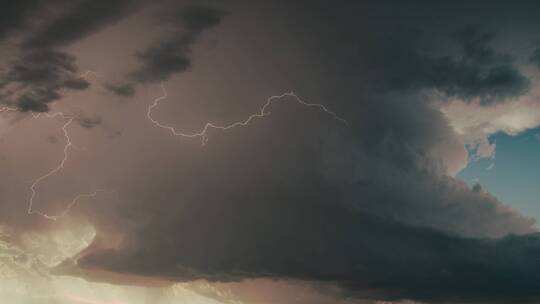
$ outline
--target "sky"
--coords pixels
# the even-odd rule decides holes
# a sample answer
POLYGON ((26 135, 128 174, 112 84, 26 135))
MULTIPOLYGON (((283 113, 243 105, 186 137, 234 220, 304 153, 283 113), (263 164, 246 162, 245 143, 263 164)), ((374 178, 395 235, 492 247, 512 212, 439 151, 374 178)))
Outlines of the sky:
POLYGON ((522 212, 537 219, 540 218, 540 207, 537 203, 537 198, 540 194, 540 190, 535 183, 540 177, 538 163, 535 161, 540 152, 540 141, 537 136, 540 131, 539 129, 532 129, 513 136, 503 133, 492 135, 489 140, 497 145, 496 155, 492 157, 480 159, 472 162, 457 175, 471 185, 480 184, 483 188, 522 212))
POLYGON ((20 0, 0 4, 0 297, 8 303, 21 304, 306 304, 539 303, 540 299, 540 248, 537 156, 540 151, 540 5, 535 1, 383 1, 101 0, 20 0))

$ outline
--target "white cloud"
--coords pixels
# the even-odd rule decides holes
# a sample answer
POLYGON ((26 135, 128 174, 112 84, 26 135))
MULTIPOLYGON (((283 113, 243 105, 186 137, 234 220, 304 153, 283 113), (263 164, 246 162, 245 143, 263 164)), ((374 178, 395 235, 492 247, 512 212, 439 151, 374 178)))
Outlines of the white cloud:
POLYGON ((538 81, 538 72, 536 68, 528 67, 521 70, 531 79, 531 90, 528 95, 516 99, 494 104, 489 106, 481 105, 479 101, 467 102, 460 100, 451 100, 442 104, 440 108, 448 119, 450 124, 463 140, 465 144, 475 152, 470 159, 486 158, 495 156, 496 147, 494 143, 490 143, 489 138, 490 136, 499 132, 514 136, 530 129, 536 128, 540 126, 540 81, 538 81))

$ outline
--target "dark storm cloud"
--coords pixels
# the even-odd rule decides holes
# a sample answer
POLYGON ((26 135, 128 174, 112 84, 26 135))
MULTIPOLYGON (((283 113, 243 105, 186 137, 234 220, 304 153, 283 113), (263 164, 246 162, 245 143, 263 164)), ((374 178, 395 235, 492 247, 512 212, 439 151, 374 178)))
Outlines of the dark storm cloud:
MULTIPOLYGON (((262 277, 316 281, 339 285, 347 290, 345 296, 386 300, 411 299, 432 302, 516 302, 537 301, 540 295, 540 237, 535 232, 535 222, 512 210, 480 188, 470 189, 464 182, 446 175, 449 162, 442 154, 465 148, 447 121, 422 93, 426 90, 437 90, 448 96, 471 100, 478 97, 485 106, 526 93, 529 81, 516 69, 511 58, 490 45, 494 35, 474 27, 462 28, 462 22, 451 21, 450 29, 436 29, 437 37, 408 34, 426 21, 416 14, 431 16, 442 23, 455 19, 448 3, 402 9, 403 2, 391 3, 392 10, 364 7, 366 2, 349 2, 338 5, 312 1, 298 12, 289 7, 272 12, 269 28, 283 21, 292 38, 281 32, 267 36, 272 44, 279 39, 281 48, 293 43, 292 49, 308 46, 298 64, 280 64, 278 76, 253 66, 268 85, 300 66, 306 81, 289 84, 300 91, 315 92, 331 97, 322 101, 337 104, 350 125, 346 127, 319 111, 289 103, 272 104, 269 115, 244 128, 212 132, 204 149, 186 139, 179 142, 178 147, 155 140, 166 132, 153 128, 143 145, 162 144, 146 156, 128 146, 117 162, 128 161, 131 175, 118 179, 119 201, 81 205, 71 214, 87 215, 97 229, 98 237, 72 267, 67 263, 57 270, 61 273, 78 273, 82 270, 101 270, 182 281, 201 279, 228 281, 262 277), (388 23, 404 28, 398 36, 389 34, 388 23), (117 232, 122 241, 110 240, 115 246, 100 245, 117 232), (319 66, 326 73, 320 78, 314 77, 319 66), (371 25, 364 33, 358 21, 371 25), (441 40, 453 48, 441 51, 441 40), (295 35, 297 30, 315 35, 295 35)), ((218 24, 224 12, 196 5, 166 14, 165 25, 178 27, 178 32, 137 55, 143 67, 130 76, 138 82, 158 82, 189 68, 193 46, 202 31, 218 24)), ((78 87, 74 79, 64 80, 61 75, 17 69, 31 88, 60 82, 67 87, 78 87)), ((62 60, 54 59, 54 71, 76 71, 62 60)), ((27 108, 46 107, 46 102, 29 100, 27 108)), ((108 89, 120 95, 131 92, 110 84, 108 89)), ((54 90, 40 96, 46 100, 55 100, 54 90)), ((79 123, 93 127, 97 121, 80 119, 79 123)))
POLYGON ((500 62, 504 63, 509 61, 512 59, 507 55, 496 53, 494 49, 489 45, 495 37, 495 33, 482 30, 479 26, 469 26, 461 30, 456 32, 452 35, 459 44, 468 61, 470 61, 485 64, 490 64, 500 62))
POLYGON ((9 81, 19 82, 24 85, 50 85, 59 82, 64 73, 74 73, 76 70, 74 57, 65 53, 53 51, 36 51, 23 56, 19 61, 15 63, 7 75, 8 82, 9 81))
MULTIPOLYGON (((382 101, 371 105, 359 119, 371 127, 353 132, 326 115, 287 104, 271 107, 272 115, 245 128, 213 136, 203 149, 183 147, 167 163, 142 162, 145 174, 134 178, 122 193, 129 194, 125 204, 114 207, 96 206, 98 220, 115 224, 124 237, 123 246, 116 250, 95 248, 78 260, 78 267, 183 281, 202 279, 225 281, 260 277, 322 281, 343 286, 352 296, 379 299, 409 298, 434 301, 453 299, 495 299, 520 293, 524 297, 537 296, 538 247, 536 237, 516 237, 501 241, 472 239, 447 234, 494 236, 505 235, 509 230, 516 233, 532 232, 534 223, 503 207, 501 203, 482 192, 471 191, 466 185, 452 178, 439 176, 426 152, 446 128, 423 102, 409 110, 417 114, 393 119, 382 101), (430 118, 433 129, 425 128, 426 117, 430 118), (513 281, 528 281, 514 289, 513 281), (523 272, 524 264, 532 268, 523 272)), ((65 274, 75 270, 68 268, 58 269, 65 274)), ((151 159, 164 159, 161 153, 151 159)))
POLYGON ((6 13, 10 15, 0 21, 0 39, 3 33, 13 29, 20 30, 25 38, 17 55, 17 59, 5 68, 6 72, 0 83, 3 89, 16 84, 21 88, 16 94, 12 91, 3 94, 2 103, 18 107, 22 111, 44 112, 49 110, 48 104, 62 98, 61 92, 63 89, 80 90, 88 89, 89 83, 77 75, 78 69, 75 63, 76 57, 56 49, 77 41, 121 19, 138 8, 140 1, 134 0, 120 0, 108 1, 80 0, 71 2, 63 1, 21 1, 7 5, 7 9, 2 8, 2 14, 6 13), (40 28, 33 26, 21 27, 30 13, 38 17, 40 28))
POLYGON ((180 25, 191 32, 199 32, 218 25, 224 15, 224 11, 220 9, 203 6, 195 5, 193 6, 183 7, 172 13, 166 14, 160 20, 180 25))
POLYGON ((79 78, 77 79, 70 79, 66 80, 63 84, 65 88, 81 90, 88 88, 89 84, 86 80, 79 78))
POLYGON ((176 73, 185 71, 191 67, 191 48, 203 31, 219 24, 225 13, 223 10, 205 6, 195 5, 181 8, 167 12, 162 13, 157 17, 160 23, 164 25, 172 26, 176 28, 176 33, 143 51, 136 54, 137 58, 142 64, 141 68, 130 75, 133 80, 140 82, 157 82, 166 80, 176 73))
POLYGON ((53 19, 40 30, 33 34, 24 42, 24 46, 31 49, 40 48, 52 48, 69 44, 97 31, 105 26, 118 21, 123 17, 134 10, 140 1, 134 0, 111 0, 107 1, 101 0, 82 0, 75 3, 67 9, 58 17, 53 19))
POLYGON ((92 117, 86 116, 81 116, 77 117, 77 121, 79 124, 81 126, 85 128, 92 128, 101 124, 102 122, 102 117, 98 115, 92 117))
POLYGON ((26 93, 17 99, 16 103, 19 110, 23 112, 46 112, 50 109, 47 104, 53 102, 61 97, 59 93, 54 89, 50 90, 47 89, 43 90, 36 90, 29 93, 26 93))
POLYGON ((191 66, 190 54, 191 52, 190 46, 194 43, 195 39, 190 34, 176 39, 163 42, 151 48, 137 54, 137 59, 143 63, 143 67, 139 70, 131 74, 132 79, 139 82, 154 82, 163 81, 169 78, 172 74, 185 71, 191 66))
MULTIPOLYGON (((222 212, 218 218, 208 219, 197 214, 195 220, 202 220, 201 225, 217 219, 217 223, 208 228, 202 225, 187 239, 185 234, 180 233, 175 247, 168 246, 172 241, 158 235, 156 230, 149 234, 143 234, 145 247, 129 253, 108 250, 78 260, 81 265, 93 267, 98 266, 121 273, 135 273, 139 275, 160 276, 181 281, 203 279, 224 281, 266 277, 276 279, 291 278, 333 283, 345 288, 347 296, 387 300, 412 299, 429 302, 473 302, 506 303, 510 300, 522 302, 533 302, 539 298, 540 271, 540 239, 539 235, 511 236, 498 241, 467 239, 451 236, 429 229, 412 227, 359 214, 337 204, 316 203, 301 207, 297 204, 279 204, 273 212, 266 207, 256 211, 260 204, 241 203, 230 207, 247 208, 246 213, 222 212)), ((174 227, 180 229, 188 227, 179 225, 174 227)))
POLYGON ((20 1, 7 1, 6 3, 2 3, 0 13, 0 40, 3 40, 11 31, 16 30, 21 30, 25 25, 27 18, 32 12, 41 7, 45 2, 41 0, 22 0, 20 1))
MULTIPOLYGON (((517 213, 478 187, 471 189, 462 181, 446 175, 447 160, 441 154, 463 146, 443 114, 431 106, 423 91, 432 90, 468 101, 478 98, 485 106, 527 93, 529 82, 514 66, 511 56, 501 53, 492 45, 494 34, 475 27, 464 27, 460 21, 436 30, 437 37, 418 35, 415 30, 423 21, 416 17, 416 8, 377 11, 356 2, 340 7, 310 2, 310 6, 302 6, 299 18, 293 9, 279 9, 271 24, 284 22, 276 16, 286 10, 294 43, 310 45, 302 56, 310 58, 303 71, 312 87, 293 84, 300 91, 328 89, 329 102, 340 99, 342 110, 350 124, 347 128, 322 113, 284 103, 272 106, 270 115, 245 128, 213 133, 204 150, 187 144, 169 153, 161 151, 138 163, 140 172, 120 187, 125 196, 120 204, 92 206, 98 234, 105 239, 110 229, 122 235, 122 243, 113 249, 101 247, 97 240, 77 261, 77 270, 66 264, 58 270, 62 273, 78 273, 81 269, 98 270, 183 281, 202 279, 227 281, 263 277, 320 281, 343 286, 350 297, 391 300, 410 299, 431 302, 513 302, 537 301, 540 295, 540 237, 535 232, 535 221, 517 213), (312 76, 320 65, 323 71, 339 71, 320 80, 312 76), (357 20, 367 21, 375 31, 363 31, 357 20), (387 23, 396 23, 399 35, 391 35, 387 23), (318 35, 296 35, 295 29, 318 35), (411 11, 415 12, 410 20, 405 18, 411 11), (360 43, 366 47, 354 53, 360 43)), ((131 77, 140 82, 160 81, 189 68, 192 46, 199 32, 219 22, 216 11, 192 20, 188 15, 200 16, 197 9, 174 15, 166 23, 180 25, 187 33, 162 41, 137 55, 144 66, 131 77)), ((282 32, 268 38, 284 41, 282 32)), ((272 81, 262 70, 257 70, 265 81, 272 81)), ((438 13, 427 10, 427 17, 438 13)))
POLYGON ((78 76, 74 57, 62 52, 46 50, 28 52, 12 63, 3 79, 3 86, 14 85, 19 86, 18 95, 12 92, 5 98, 4 103, 14 105, 24 112, 30 111, 37 112, 43 112, 48 111, 48 104, 61 98, 60 92, 62 89, 83 90, 89 86, 88 82, 78 76))
POLYGON ((535 49, 533 53, 530 58, 530 61, 538 67, 540 68, 540 49, 535 49))
POLYGON ((375 61, 368 63, 374 73, 383 79, 380 85, 382 90, 392 89, 397 90, 403 90, 434 89, 450 97, 454 97, 469 101, 479 98, 481 105, 488 105, 500 102, 526 94, 530 88, 530 82, 514 65, 511 56, 497 52, 490 44, 495 34, 470 26, 462 30, 449 34, 451 45, 458 48, 454 54, 431 54, 422 49, 424 45, 422 34, 418 32, 408 32, 401 31, 391 37, 384 37, 382 50, 379 43, 373 50, 375 61), (388 69, 393 72, 387 74, 388 69))
POLYGON ((136 91, 133 85, 128 83, 126 84, 114 84, 106 83, 104 86, 108 91, 113 93, 122 97, 131 97, 135 95, 136 91))

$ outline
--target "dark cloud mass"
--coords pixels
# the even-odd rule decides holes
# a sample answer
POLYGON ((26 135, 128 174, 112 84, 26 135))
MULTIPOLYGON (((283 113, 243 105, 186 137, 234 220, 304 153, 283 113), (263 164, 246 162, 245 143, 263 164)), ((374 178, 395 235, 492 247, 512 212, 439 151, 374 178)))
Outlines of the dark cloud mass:
POLYGON ((509 55, 496 52, 489 44, 495 35, 484 31, 477 27, 470 26, 465 29, 449 34, 451 41, 458 49, 455 54, 433 55, 422 49, 422 37, 421 32, 408 33, 401 31, 389 40, 382 41, 382 43, 389 43, 383 51, 376 46, 374 50, 375 61, 367 64, 372 65, 374 74, 384 73, 379 76, 383 78, 383 90, 389 87, 393 89, 434 89, 448 96, 470 101, 477 99, 484 105, 506 101, 510 98, 522 96, 530 90, 530 82, 513 64, 512 59, 509 55), (385 73, 391 66, 391 76, 385 73), (383 66, 383 70, 377 71, 383 66))
POLYGON ((31 49, 40 48, 48 48, 62 46, 78 40, 85 36, 93 33, 105 26, 111 23, 116 22, 133 10, 137 6, 139 1, 133 0, 111 0, 107 1, 101 0, 79 0, 74 2, 58 17, 53 19, 40 30, 33 34, 24 42, 24 46, 31 49))
MULTIPOLYGON (((460 144, 443 115, 431 107, 421 91, 433 89, 468 102, 478 98, 485 107, 525 94, 529 88, 529 80, 515 67, 511 56, 498 52, 490 44, 495 35, 478 28, 459 25, 432 42, 452 44, 452 51, 435 52, 421 47, 429 37, 374 35, 368 36, 368 51, 355 58, 330 58, 348 62, 346 74, 351 79, 372 79, 360 95, 354 86, 346 89, 361 103, 347 106, 352 127, 344 130, 329 118, 322 120, 293 107, 272 109, 272 116, 250 127, 213 138, 204 149, 175 159, 164 169, 145 162, 144 169, 153 177, 139 176, 122 192, 131 194, 123 206, 98 213, 102 221, 121 223, 115 227, 126 236, 120 249, 100 248, 98 243, 79 258, 78 267, 183 281, 202 279, 222 281, 266 277, 281 279, 288 278, 328 282, 343 287, 347 296, 387 300, 410 299, 431 302, 491 302, 512 300, 527 301, 537 299, 540 239, 534 232, 535 221, 518 214, 481 189, 473 189, 445 173, 446 165, 437 153, 441 146, 460 144), (213 170, 205 170, 210 163, 213 170)), ((191 47, 200 31, 218 23, 220 11, 199 8, 183 10, 178 19, 187 33, 158 43, 137 55, 144 66, 130 77, 140 82, 162 81, 190 67, 191 47)), ((342 88, 343 84, 326 79, 325 87, 342 88)), ((312 26, 324 35, 328 21, 312 26)), ((355 28, 337 29, 352 32, 348 37, 359 36, 355 28)), ((334 52, 330 43, 317 52, 334 52)), ((60 272, 74 271, 65 265, 60 272)))
MULTIPOLYGON (((59 202, 46 202, 45 195, 66 190, 79 193, 70 174, 81 173, 80 179, 94 185, 103 182, 116 198, 86 197, 83 203, 69 205, 66 224, 84 223, 96 229, 94 241, 79 253, 54 266, 51 275, 68 275, 117 284, 149 284, 153 280, 180 282, 245 282, 253 279, 298 280, 339 288, 336 297, 358 303, 409 300, 430 303, 536 303, 540 301, 540 237, 535 220, 515 210, 477 184, 471 187, 453 175, 469 161, 465 143, 441 108, 456 98, 481 110, 507 105, 534 91, 533 78, 524 72, 523 63, 540 65, 539 50, 524 55, 505 46, 522 33, 528 43, 533 35, 523 30, 540 26, 540 6, 533 1, 514 5, 497 1, 487 3, 414 1, 307 1, 199 2, 159 1, 125 27, 155 26, 155 31, 108 35, 117 36, 136 57, 125 70, 115 71, 90 98, 92 103, 79 102, 75 111, 75 144, 88 140, 84 153, 75 153, 53 178, 68 180, 65 184, 54 179, 40 185, 39 208, 46 211, 59 202), (241 100, 234 90, 267 97, 284 88, 298 92, 307 102, 322 103, 347 121, 346 125, 318 107, 301 104, 289 96, 266 106, 264 115, 226 130, 210 127, 202 146, 199 138, 172 137, 166 125, 183 130, 185 120, 195 117, 194 133, 210 119, 191 114, 204 95, 220 101, 207 107, 209 113, 218 107, 216 125, 252 114, 265 99, 241 100), (196 45, 204 34, 218 28, 220 34, 214 47, 218 50, 194 64, 196 45), (118 96, 138 102, 113 103, 101 102, 118 96), (167 97, 158 97, 160 81, 168 89, 167 97), (173 102, 157 105, 157 100, 182 100, 181 106, 173 102), (111 134, 106 140, 96 139, 102 130, 111 134), (248 113, 229 120, 230 112, 248 113), (185 79, 172 78, 187 71, 185 79)), ((58 10, 41 11, 43 26, 22 31, 22 44, 16 46, 16 56, 6 64, 0 82, 0 103, 16 107, 23 112, 47 112, 51 103, 61 99, 64 90, 86 90, 90 83, 78 75, 77 55, 63 48, 113 25, 142 7, 137 1, 79 1, 60 4, 58 10)), ((5 222, 21 233, 19 247, 37 229, 56 232, 19 209, 20 201, 5 195, 10 185, 0 183, 0 211, 0 229, 5 222)), ((24 17, 37 7, 36 1, 25 1, 7 8, 14 16, 0 21, 0 37, 22 27, 24 17)), ((117 66, 111 60, 95 66, 117 66)), ((0 168, 13 168, 0 161, 0 168)))
POLYGON ((189 31, 194 32, 199 32, 212 27, 216 26, 220 23, 222 18, 224 14, 223 10, 211 7, 203 6, 190 6, 188 7, 182 8, 173 13, 169 15, 164 16, 165 20, 166 20, 172 23, 177 23, 185 28, 189 31))
MULTIPOLYGON (((227 213, 219 219, 218 226, 200 217, 194 219, 216 228, 196 232, 186 240, 183 232, 175 240, 180 246, 169 247, 171 240, 160 238, 156 231, 142 231, 146 248, 131 248, 127 251, 116 252, 111 249, 79 260, 82 266, 101 267, 121 273, 135 273, 150 276, 161 276, 183 281, 205 278, 211 281, 267 277, 272 278, 294 278, 334 283, 345 287, 349 296, 389 300, 412 299, 430 302, 465 302, 484 301, 503 302, 517 299, 524 302, 536 299, 539 282, 538 270, 540 266, 537 257, 540 252, 539 236, 509 237, 499 241, 469 240, 450 236, 428 229, 415 228, 360 215, 338 205, 316 204, 309 205, 309 217, 305 209, 297 206, 280 206, 281 214, 274 218, 268 218, 268 208, 235 215, 227 213), (294 217, 304 219, 299 222, 292 222, 294 217), (210 240, 207 235, 216 235, 210 240)), ((235 207, 247 208, 245 203, 235 207)), ((187 228, 178 224, 177 229, 187 228)))
POLYGON ((36 112, 43 112, 48 111, 48 104, 61 98, 60 91, 65 88, 75 90, 85 90, 90 84, 78 75, 74 57, 65 53, 54 51, 45 50, 41 51, 33 51, 23 56, 12 64, 3 79, 3 86, 15 85, 19 88, 17 94, 13 91, 6 99, 5 103, 17 106, 23 112, 31 111, 36 112))
MULTIPOLYGON (((483 238, 504 235, 509 231, 520 234, 533 232, 532 222, 513 212, 485 193, 472 191, 460 181, 439 176, 427 157, 417 151, 441 133, 424 129, 414 116, 403 117, 405 121, 389 120, 386 128, 373 122, 372 128, 382 127, 382 138, 370 129, 349 133, 339 123, 298 107, 276 105, 268 119, 227 135, 213 137, 204 150, 184 151, 181 158, 172 158, 167 170, 148 162, 142 164, 146 174, 135 179, 121 192, 132 194, 116 209, 104 208, 98 215, 107 222, 114 222, 126 238, 121 249, 100 249, 97 245, 78 260, 78 267, 183 281, 198 279, 225 281, 263 277, 322 281, 342 286, 350 296, 391 300, 405 298, 438 302, 450 300, 490 300, 516 296, 531 298, 536 297, 538 236, 517 236, 497 241, 483 238), (483 237, 476 239, 457 237, 456 233, 483 237), (516 288, 508 286, 514 281, 527 282, 516 288), (400 128, 403 133, 390 136, 400 128), (212 163, 212 171, 203 170, 212 163), (295 122, 299 119, 304 123, 301 127, 295 122), (524 272, 521 264, 531 268, 524 272)), ((419 103, 414 111, 420 118, 431 112, 419 103)), ((57 271, 68 273, 74 271, 65 265, 57 271)), ((383 109, 374 104, 368 113, 383 109)), ((368 119, 366 113, 359 120, 368 119)))
POLYGON ((131 97, 135 95, 136 91, 133 85, 128 83, 126 84, 110 84, 108 83, 104 85, 107 90, 119 96, 126 97, 131 97))
POLYGON ((89 129, 101 124, 102 122, 102 117, 98 115, 96 116, 89 117, 87 116, 79 116, 77 119, 77 120, 82 127, 87 128, 89 129))
POLYGON ((535 64, 536 64, 536 66, 540 68, 540 49, 535 49, 533 53, 530 58, 530 61, 535 64))
POLYGON ((138 7, 139 1, 123 0, 105 1, 79 0, 70 2, 64 1, 22 1, 8 5, 5 17, 0 25, 0 37, 5 32, 22 28, 31 13, 38 17, 42 24, 37 28, 29 26, 29 33, 22 43, 21 55, 9 66, 0 84, 4 87, 14 84, 19 86, 22 92, 14 96, 12 90, 5 94, 1 103, 18 107, 22 112, 45 112, 49 109, 48 104, 62 98, 61 89, 82 90, 88 88, 89 83, 77 75, 76 57, 56 49, 79 40, 119 20, 133 11, 138 7))
POLYGON ((0 13, 0 40, 5 39, 7 35, 14 30, 20 30, 25 24, 26 18, 35 10, 40 8, 44 1, 38 0, 23 0, 19 1, 10 1, 3 3, 1 12, 0 13))
POLYGON ((225 12, 219 9, 203 6, 194 5, 160 13, 157 17, 158 21, 164 25, 172 26, 176 29, 173 34, 165 39, 158 42, 149 48, 136 54, 137 58, 142 64, 141 68, 130 75, 133 80, 144 83, 147 82, 157 82, 166 80, 175 73, 181 72, 185 71, 191 67, 191 58, 192 46, 203 31, 219 24, 225 12))

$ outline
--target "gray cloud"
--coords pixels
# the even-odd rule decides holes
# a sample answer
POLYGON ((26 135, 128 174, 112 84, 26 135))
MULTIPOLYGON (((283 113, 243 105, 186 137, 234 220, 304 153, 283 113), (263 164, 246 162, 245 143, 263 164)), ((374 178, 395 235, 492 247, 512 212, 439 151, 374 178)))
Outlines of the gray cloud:
MULTIPOLYGON (((469 188, 463 181, 447 175, 448 168, 467 151, 445 117, 423 93, 433 89, 447 96, 480 101, 485 106, 527 93, 528 81, 516 68, 510 55, 503 54, 491 45, 496 35, 474 27, 462 28, 463 20, 453 21, 461 5, 437 4, 425 11, 390 2, 368 5, 359 2, 336 5, 314 1, 295 10, 297 3, 271 11, 263 9, 251 19, 262 22, 250 36, 241 31, 238 36, 254 42, 253 52, 263 49, 273 56, 270 69, 263 60, 248 61, 257 74, 247 87, 240 76, 235 84, 244 89, 271 91, 285 84, 334 109, 350 123, 347 127, 319 111, 285 102, 271 105, 270 115, 249 125, 224 132, 213 130, 204 149, 196 142, 167 137, 167 144, 161 140, 170 134, 115 114, 127 135, 118 138, 117 151, 108 150, 116 168, 128 168, 128 173, 99 171, 99 178, 112 173, 111 187, 120 194, 117 202, 109 200, 77 205, 69 214, 94 224, 99 235, 75 263, 67 261, 57 269, 59 274, 85 275, 94 280, 110 279, 100 271, 177 281, 201 279, 224 281, 259 278, 307 280, 343 287, 345 297, 387 300, 409 299, 437 303, 460 302, 530 302, 539 301, 540 239, 533 220, 523 216, 478 187, 469 188), (438 37, 418 35, 414 29, 434 19, 449 27, 434 29, 438 37), (399 37, 389 34, 391 26, 399 28, 399 37), (283 47, 286 60, 277 55, 283 47)), ((202 6, 189 6, 160 15, 163 25, 175 27, 174 34, 137 54, 141 67, 129 76, 139 84, 163 81, 190 68, 193 47, 204 30, 218 25, 224 11, 202 6)), ((47 103, 59 97, 58 88, 84 88, 80 79, 67 77, 76 71, 73 57, 57 52, 29 67, 30 59, 13 68, 9 79, 23 79, 27 89, 40 93, 24 102, 21 110, 46 111, 47 103)), ((107 90, 127 98, 135 94, 132 85, 105 84, 107 90)), ((81 126, 91 127, 101 123, 101 117, 79 118, 81 126)), ((61 45, 72 39, 67 34, 50 45, 61 45)), ((221 70, 222 78, 236 78, 221 70)), ((229 96, 220 96, 220 100, 238 100, 229 96)), ((231 103, 216 105, 230 110, 231 103)), ((83 172, 91 178, 91 167, 83 172)))
POLYGON ((37 0, 21 0, 23 1, 11 2, 5 3, 2 7, 0 15, 0 40, 3 40, 9 34, 15 30, 20 30, 25 27, 28 16, 33 12, 41 8, 45 1, 37 0))
MULTIPOLYGON (((539 237, 535 232, 535 221, 519 214, 476 186, 473 190, 460 180, 446 175, 448 162, 441 151, 459 154, 464 147, 446 119, 423 94, 425 90, 437 90, 449 96, 471 100, 478 97, 484 105, 525 94, 529 82, 513 65, 511 57, 496 51, 490 44, 493 35, 474 28, 462 29, 461 23, 443 32, 424 53, 421 47, 425 41, 412 34, 398 38, 383 31, 367 34, 350 25, 374 12, 353 5, 336 8, 322 5, 322 13, 315 8, 301 13, 308 19, 320 14, 327 18, 309 22, 301 18, 290 18, 292 41, 312 47, 301 55, 308 58, 290 65, 304 67, 301 74, 308 84, 293 83, 294 88, 306 92, 317 92, 325 104, 332 102, 351 124, 346 128, 325 115, 286 103, 272 106, 270 115, 248 127, 213 133, 203 150, 185 143, 177 150, 156 152, 132 169, 140 173, 118 188, 125 198, 115 206, 97 205, 92 210, 99 235, 104 239, 112 231, 121 235, 123 242, 115 248, 101 247, 98 240, 80 256, 76 266, 66 263, 57 271, 81 275, 80 271, 105 270, 117 273, 182 281, 201 279, 224 281, 266 277, 276 279, 296 279, 336 284, 347 290, 344 296, 386 300, 409 299, 430 302, 459 302, 534 301, 538 299, 539 237), (454 47, 451 52, 436 51, 442 40, 454 47), (333 71, 320 79, 312 77, 320 66, 322 71, 333 71), (319 33, 310 39, 295 32, 319 33), (358 39, 367 47, 357 52, 358 39)), ((188 69, 194 36, 179 36, 151 47, 139 55, 144 67, 133 75, 140 82, 156 82, 188 69)), ((275 64, 283 67, 273 80, 257 63, 256 69, 265 83, 295 72, 283 61, 275 64)), ((267 38, 270 42, 286 40, 281 32, 267 38)), ((199 23, 183 23, 184 28, 202 28, 199 23)), ((377 23, 389 21, 377 15, 377 23)))
POLYGON ((129 83, 125 84, 114 84, 106 83, 104 86, 108 91, 113 93, 119 96, 126 97, 131 97, 135 95, 136 91, 133 85, 129 83))
POLYGON ((62 97, 61 93, 62 89, 81 90, 88 88, 89 83, 77 75, 78 69, 75 63, 76 57, 56 49, 79 40, 119 20, 137 9, 140 2, 135 0, 96 1, 80 0, 75 2, 55 1, 46 4, 55 9, 49 9, 40 1, 24 1, 16 5, 8 5, 9 10, 2 10, 17 18, 7 17, 2 19, 5 24, 0 24, 0 35, 12 29, 20 29, 29 13, 39 17, 41 27, 29 26, 21 32, 25 38, 19 51, 18 58, 6 67, 7 71, 0 83, 1 87, 6 89, 1 103, 13 106, 24 112, 48 112, 48 104, 62 97), (17 84, 23 90, 16 93, 6 88, 17 84))
POLYGON ((176 24, 191 32, 200 32, 218 25, 225 14, 223 10, 217 8, 198 5, 192 5, 190 6, 182 7, 170 12, 164 12, 159 18, 159 22, 176 24))
POLYGON ((478 98, 483 106, 508 100, 526 94, 530 88, 530 82, 513 64, 512 59, 509 55, 496 52, 490 45, 495 34, 483 31, 477 27, 470 26, 462 30, 452 33, 450 37, 458 48, 456 54, 434 54, 421 50, 423 36, 418 32, 410 32, 400 31, 394 36, 387 40, 378 41, 383 44, 373 48, 375 61, 368 63, 375 75, 382 77, 381 90, 393 89, 400 90, 434 89, 450 97, 455 97, 468 101, 478 98), (387 74, 383 71, 392 69, 392 74, 387 74), (384 66, 384 70, 377 69, 384 66))
POLYGON ((85 128, 92 128, 102 123, 102 117, 98 115, 91 117, 82 115, 77 117, 77 121, 79 124, 80 125, 85 128))
POLYGON ((24 42, 24 46, 31 49, 42 48, 52 48, 67 45, 97 31, 98 30, 119 20, 136 9, 140 1, 134 0, 115 0, 111 1, 95 0, 79 0, 69 6, 61 13, 59 17, 53 19, 40 30, 33 34, 24 42))
MULTIPOLYGON (((503 298, 519 294, 524 297, 536 297, 537 245, 527 245, 538 237, 511 237, 499 241, 487 239, 514 233, 522 234, 534 231, 533 222, 506 208, 493 197, 472 190, 455 179, 443 176, 426 152, 446 127, 425 104, 416 101, 415 116, 393 117, 386 104, 380 101, 370 104, 358 121, 369 124, 368 128, 346 129, 338 122, 316 112, 285 104, 271 108, 272 115, 246 128, 213 136, 203 149, 183 147, 181 156, 164 153, 154 154, 151 159, 160 159, 159 164, 143 162, 144 174, 133 178, 119 190, 129 197, 114 207, 102 205, 95 206, 96 218, 109 229, 113 225, 123 236, 123 245, 116 249, 93 247, 78 260, 78 268, 101 269, 119 273, 184 281, 199 279, 227 281, 262 277, 319 281, 343 286, 351 296, 388 300, 406 298, 429 301, 487 299, 503 298), (530 282, 517 288, 506 286, 513 280, 530 282), (424 129, 424 117, 431 117, 433 129, 424 129), (496 284, 496 288, 480 279, 487 276, 496 284), (524 273, 518 260, 532 268, 524 273), (479 237, 472 240, 463 235, 479 237)), ((66 264, 57 271, 64 274, 79 273, 66 264)))
POLYGON ((120 273, 133 273, 149 276, 161 276, 181 281, 200 279, 227 281, 261 277, 305 279, 337 284, 347 289, 350 296, 388 300, 411 299, 432 302, 494 302, 512 299, 530 300, 538 299, 540 239, 537 235, 506 238, 498 241, 467 239, 447 235, 430 229, 416 228, 359 214, 341 205, 319 202, 277 204, 274 210, 252 201, 228 206, 232 211, 220 210, 220 216, 212 218, 189 209, 185 210, 201 225, 187 226, 167 221, 163 223, 152 222, 158 228, 139 230, 142 243, 121 251, 106 250, 78 259, 79 265, 90 267, 100 267, 120 273), (176 228, 179 233, 172 239, 163 235, 164 231, 171 232, 176 228), (189 235, 181 231, 188 228, 194 228, 189 235))
POLYGON ((184 72, 191 67, 191 48, 203 31, 219 24, 225 12, 219 9, 205 6, 193 5, 162 13, 158 17, 159 23, 166 25, 172 25, 177 28, 175 34, 159 42, 145 50, 136 54, 138 59, 143 65, 129 76, 137 82, 157 82, 166 80, 171 77, 174 73, 184 72))
POLYGON ((533 53, 530 58, 530 61, 534 64, 540 68, 540 49, 535 49, 533 53))
POLYGON ((4 98, 4 103, 16 106, 23 112, 31 111, 36 112, 43 112, 48 111, 48 104, 61 98, 60 92, 62 89, 83 90, 89 86, 88 82, 76 75, 77 70, 74 57, 63 52, 44 50, 33 51, 23 55, 12 64, 3 79, 3 86, 15 85, 21 88, 16 92, 9 92, 7 97, 4 98))

